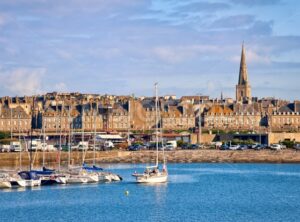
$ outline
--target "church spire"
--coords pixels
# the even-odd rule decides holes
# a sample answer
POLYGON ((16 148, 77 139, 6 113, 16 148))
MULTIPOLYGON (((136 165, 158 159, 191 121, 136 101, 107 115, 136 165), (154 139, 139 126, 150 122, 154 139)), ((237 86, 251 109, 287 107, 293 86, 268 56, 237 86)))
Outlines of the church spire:
POLYGON ((244 45, 244 41, 242 45, 241 59, 240 63, 239 80, 238 85, 244 85, 248 84, 248 76, 246 62, 245 50, 244 45))
POLYGON ((247 70, 246 61, 245 50, 244 43, 243 41, 242 47, 241 58, 239 74, 239 80, 237 85, 236 86, 236 101, 244 103, 245 102, 250 103, 252 99, 251 96, 251 87, 249 83, 247 70))

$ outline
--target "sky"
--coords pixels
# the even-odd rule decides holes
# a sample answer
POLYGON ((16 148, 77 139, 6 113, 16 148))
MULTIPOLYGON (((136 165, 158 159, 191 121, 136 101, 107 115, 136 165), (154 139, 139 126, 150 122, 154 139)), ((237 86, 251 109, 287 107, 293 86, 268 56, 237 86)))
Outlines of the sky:
POLYGON ((235 85, 237 85, 242 42, 245 44, 248 72, 253 97, 274 97, 282 99, 300 100, 300 1, 296 0, 93 0, 0 0, 0 96, 22 96, 56 91, 123 95, 152 96, 154 83, 159 82, 159 95, 194 95, 201 94, 216 98, 223 92, 224 97, 235 98, 235 85))

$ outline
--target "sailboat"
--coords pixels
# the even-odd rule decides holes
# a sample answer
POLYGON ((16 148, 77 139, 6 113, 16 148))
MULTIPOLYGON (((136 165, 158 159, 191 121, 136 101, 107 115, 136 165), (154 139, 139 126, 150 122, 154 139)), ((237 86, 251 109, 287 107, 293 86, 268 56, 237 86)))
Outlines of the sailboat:
POLYGON ((159 163, 158 158, 159 154, 158 149, 159 151, 159 125, 158 127, 159 119, 159 115, 158 105, 159 103, 158 98, 157 87, 158 83, 155 83, 155 109, 156 129, 156 133, 155 131, 156 137, 156 164, 153 166, 149 166, 145 169, 144 173, 135 173, 131 175, 136 178, 136 182, 139 183, 162 183, 167 182, 168 178, 168 175, 166 163, 164 153, 164 147, 162 147, 163 153, 163 163, 162 170, 159 169, 159 163))
MULTIPOLYGON (((31 131, 30 136, 31 140, 30 145, 30 153, 29 158, 30 156, 29 163, 29 171, 22 171, 18 172, 19 178, 15 181, 13 182, 17 182, 19 186, 26 187, 40 186, 41 184, 41 179, 37 174, 36 172, 32 170, 32 141, 33 136, 32 133, 33 129, 33 125, 31 125, 31 131)), ((32 116, 35 109, 35 102, 33 98, 32 116)))
MULTIPOLYGON (((98 182, 99 180, 98 175, 95 173, 91 173, 82 168, 83 167, 75 168, 71 169, 70 165, 71 151, 71 141, 69 138, 69 165, 68 163, 69 173, 70 175, 67 181, 67 183, 74 184, 83 183, 87 183, 98 182)), ((83 118, 82 121, 82 144, 84 144, 84 131, 83 118)), ((71 121, 70 112, 70 107, 69 109, 70 128, 71 131, 71 125, 72 125, 71 121)), ((82 105, 82 118, 84 114, 83 104, 82 105)), ((83 155, 83 163, 84 161, 84 152, 83 155)), ((71 137, 71 132, 70 134, 70 139, 71 137)))
MULTIPOLYGON (((25 187, 26 185, 26 181, 20 177, 21 176, 16 173, 14 173, 14 174, 10 176, 10 180, 11 186, 16 186, 25 187)), ((20 112, 18 115, 18 123, 19 139, 18 137, 20 145, 19 160, 19 171, 22 171, 22 144, 21 139, 20 122, 20 112)), ((26 143, 25 143, 26 145, 28 144, 26 143)), ((7 179, 7 176, 6 177, 7 179)))
MULTIPOLYGON (((116 174, 115 174, 108 172, 103 171, 103 168, 96 166, 96 116, 97 112, 94 111, 93 113, 94 117, 94 122, 93 126, 94 126, 93 145, 93 164, 92 166, 86 165, 88 164, 83 163, 82 169, 83 169, 88 172, 93 174, 97 174, 98 176, 98 181, 101 182, 122 181, 122 177, 116 174)), ((98 105, 97 103, 96 109, 98 112, 98 105)))
MULTIPOLYGON (((43 158, 42 166, 42 170, 34 170, 34 171, 41 179, 41 185, 63 184, 66 184, 67 179, 66 175, 59 173, 58 174, 55 170, 46 168, 45 165, 45 151, 47 146, 46 139, 45 125, 45 121, 43 119, 43 134, 42 153, 43 151, 42 160, 43 158)), ((61 145, 60 146, 61 148, 61 145)))

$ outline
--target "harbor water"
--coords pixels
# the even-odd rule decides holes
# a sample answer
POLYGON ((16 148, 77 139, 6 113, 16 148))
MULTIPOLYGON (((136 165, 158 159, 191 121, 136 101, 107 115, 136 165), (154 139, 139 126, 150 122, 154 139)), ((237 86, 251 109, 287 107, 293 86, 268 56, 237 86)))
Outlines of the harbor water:
POLYGON ((134 178, 130 176, 135 170, 142 172, 145 166, 144 164, 127 164, 103 165, 109 170, 123 176, 123 181, 114 183, 81 185, 66 185, 46 186, 29 189, 8 189, 0 190, 0 221, 43 221, 47 222, 56 221, 165 221, 214 221, 244 221, 253 222, 260 221, 267 222, 286 221, 293 222, 300 221, 300 165, 294 164, 169 164, 169 182, 164 184, 146 185, 134 183, 134 178))

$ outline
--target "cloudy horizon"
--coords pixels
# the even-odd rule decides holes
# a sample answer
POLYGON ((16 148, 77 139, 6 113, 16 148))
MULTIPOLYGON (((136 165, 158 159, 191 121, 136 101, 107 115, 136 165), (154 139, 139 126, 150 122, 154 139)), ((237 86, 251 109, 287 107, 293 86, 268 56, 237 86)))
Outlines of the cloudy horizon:
POLYGON ((56 91, 122 95, 153 96, 153 82, 159 82, 160 95, 194 95, 200 93, 214 98, 219 97, 222 91, 225 97, 235 98, 235 87, 237 83, 242 42, 245 43, 248 72, 253 97, 273 97, 291 100, 299 100, 300 64, 300 32, 298 28, 300 19, 299 0, 204 0, 200 1, 194 0, 177 1, 173 0, 92 0, 88 1, 80 0, 59 1, 55 0, 1 0, 0 5, 0 79, 1 83, 0 96, 21 96, 56 91))

